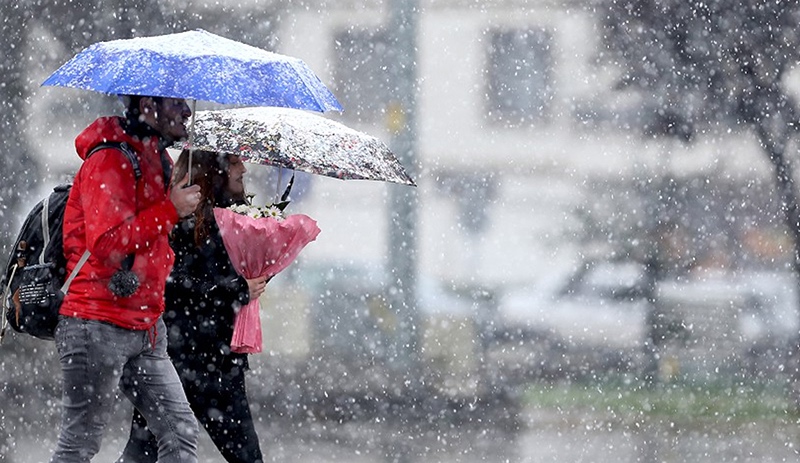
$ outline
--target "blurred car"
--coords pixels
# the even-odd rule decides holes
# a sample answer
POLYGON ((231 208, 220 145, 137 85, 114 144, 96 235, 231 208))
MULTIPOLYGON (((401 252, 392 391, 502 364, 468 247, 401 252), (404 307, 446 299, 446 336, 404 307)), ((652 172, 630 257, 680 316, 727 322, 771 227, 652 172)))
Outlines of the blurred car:
POLYGON ((687 333, 681 347, 672 354, 685 372, 707 377, 727 372, 737 374, 744 372, 760 375, 769 375, 785 369, 787 356, 795 341, 800 324, 800 305, 795 274, 787 271, 763 271, 741 270, 732 272, 707 272, 694 278, 661 282, 657 291, 658 310, 669 318, 680 321, 687 333))
POLYGON ((566 266, 555 268, 544 278, 529 287, 513 288, 505 292, 498 308, 499 322, 508 330, 516 328, 542 332, 563 340, 569 346, 589 348, 636 349, 642 347, 645 337, 648 304, 644 296, 645 270, 643 265, 633 262, 587 262, 578 267, 566 266))
POLYGON ((729 273, 709 273, 701 278, 677 280, 659 283, 657 296, 663 306, 672 306, 672 310, 679 310, 687 317, 704 319, 731 333, 737 341, 746 344, 754 344, 785 341, 795 336, 800 324, 796 277, 790 272, 758 271, 738 271, 729 273))

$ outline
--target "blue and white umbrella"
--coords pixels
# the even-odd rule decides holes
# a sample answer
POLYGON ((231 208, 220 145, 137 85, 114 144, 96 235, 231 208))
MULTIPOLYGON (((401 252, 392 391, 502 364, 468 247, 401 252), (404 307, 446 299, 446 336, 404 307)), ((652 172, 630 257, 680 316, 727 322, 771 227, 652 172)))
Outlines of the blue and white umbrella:
POLYGON ((200 30, 174 34, 100 42, 86 48, 52 74, 42 85, 71 87, 96 91, 108 94, 157 96, 216 102, 226 104, 287 107, 322 112, 333 110, 341 111, 342 107, 331 92, 302 60, 264 50, 200 30))

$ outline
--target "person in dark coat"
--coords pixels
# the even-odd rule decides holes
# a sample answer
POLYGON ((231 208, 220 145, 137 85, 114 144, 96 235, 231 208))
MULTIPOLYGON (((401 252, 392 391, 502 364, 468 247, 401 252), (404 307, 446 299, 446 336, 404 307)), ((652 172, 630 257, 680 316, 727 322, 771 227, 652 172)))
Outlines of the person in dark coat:
MULTIPOLYGON (((230 347, 236 311, 263 293, 266 283, 266 277, 248 280, 236 272, 226 251, 212 209, 246 203, 243 175, 247 170, 238 155, 225 155, 204 151, 193 151, 191 158, 192 183, 200 186, 202 199, 195 215, 178 223, 170 237, 170 243, 176 255, 176 261, 167 283, 165 295, 166 307, 164 319, 168 332, 168 353, 178 372, 192 410, 227 462, 255 463, 263 460, 246 393, 245 372, 248 368, 247 354, 232 352, 230 347)), ((129 440, 119 462, 156 462, 157 444, 142 415, 135 410, 129 440)), ((176 177, 181 178, 188 169, 189 154, 185 150, 176 161, 176 177)))

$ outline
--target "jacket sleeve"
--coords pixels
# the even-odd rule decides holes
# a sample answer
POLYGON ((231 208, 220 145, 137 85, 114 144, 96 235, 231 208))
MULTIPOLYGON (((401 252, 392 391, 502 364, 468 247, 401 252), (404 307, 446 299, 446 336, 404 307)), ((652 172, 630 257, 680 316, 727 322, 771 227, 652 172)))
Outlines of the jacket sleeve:
POLYGON ((249 302, 249 288, 244 277, 236 274, 223 278, 216 278, 216 284, 211 287, 209 291, 210 298, 213 300, 224 300, 231 301, 234 311, 237 312, 241 307, 249 302))
POLYGON ((137 188, 142 188, 147 179, 142 178, 137 181, 129 162, 119 162, 123 155, 118 150, 111 148, 98 151, 85 161, 80 173, 81 177, 81 203, 85 212, 87 245, 92 254, 109 266, 117 267, 126 255, 149 249, 162 235, 166 236, 177 221, 177 212, 166 194, 143 209, 137 212, 137 188))
POLYGON ((236 271, 226 251, 220 235, 217 233, 213 236, 211 249, 213 250, 214 256, 211 260, 215 263, 210 282, 212 286, 208 288, 211 299, 216 300, 231 301, 235 312, 242 306, 249 302, 249 289, 246 279, 236 271))

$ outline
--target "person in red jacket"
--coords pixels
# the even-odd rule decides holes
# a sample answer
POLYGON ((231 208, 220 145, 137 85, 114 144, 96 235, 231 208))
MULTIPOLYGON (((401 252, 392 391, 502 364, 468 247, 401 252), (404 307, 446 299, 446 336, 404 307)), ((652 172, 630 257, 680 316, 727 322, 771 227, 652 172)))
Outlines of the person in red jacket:
POLYGON ((196 462, 198 427, 176 372, 166 352, 166 331, 163 321, 165 283, 173 265, 174 257, 167 236, 180 218, 191 215, 199 203, 200 191, 198 185, 188 186, 188 175, 173 188, 169 188, 172 162, 164 148, 187 136, 185 122, 192 114, 184 99, 129 96, 126 117, 101 117, 91 124, 76 137, 76 149, 83 162, 75 178, 65 210, 63 226, 63 241, 68 273, 72 271, 88 249, 89 257, 74 279, 61 307, 55 338, 62 368, 63 404, 61 432, 51 462, 88 462, 99 451, 104 431, 112 414, 117 386, 147 419, 159 441, 159 462, 196 462), (128 270, 133 276, 132 295, 109 287, 115 274, 128 270), (137 156, 141 174, 138 178, 124 153, 110 144, 125 143, 137 156))

